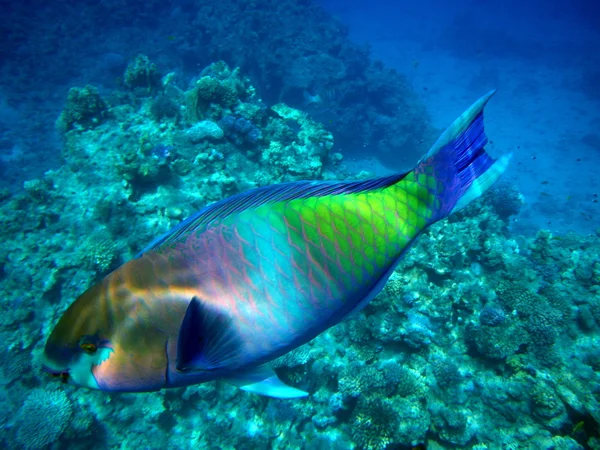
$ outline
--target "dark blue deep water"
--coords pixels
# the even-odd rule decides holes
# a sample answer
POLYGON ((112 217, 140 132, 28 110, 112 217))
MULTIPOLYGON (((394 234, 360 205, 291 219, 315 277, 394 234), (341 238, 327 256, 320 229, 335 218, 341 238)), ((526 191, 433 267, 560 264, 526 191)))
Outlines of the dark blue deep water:
MULTIPOLYGON (((590 0, 555 1, 215 0, 83 0, 45 2, 0 0, 0 447, 11 449, 533 449, 600 449, 600 2, 590 0), (85 290, 135 256, 152 241, 206 205, 253 188, 301 180, 367 179, 411 170, 449 124, 479 97, 496 88, 485 114, 488 153, 495 158, 512 153, 511 163, 499 183, 465 209, 427 228, 405 255, 381 293, 364 309, 272 363, 278 378, 310 395, 297 399, 275 399, 246 392, 222 381, 148 393, 119 393, 91 390, 56 381, 42 368, 45 342, 68 306, 85 290)), ((134 336, 141 346, 150 338, 142 333, 134 336)))

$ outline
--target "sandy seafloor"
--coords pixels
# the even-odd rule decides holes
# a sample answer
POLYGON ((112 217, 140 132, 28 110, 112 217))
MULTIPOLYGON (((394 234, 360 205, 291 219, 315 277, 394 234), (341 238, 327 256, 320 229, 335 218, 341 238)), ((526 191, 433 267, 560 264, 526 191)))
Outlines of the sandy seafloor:
POLYGON ((600 141, 597 134, 600 127, 600 88, 585 77, 600 70, 600 11, 595 11, 592 2, 472 1, 445 2, 441 1, 414 2, 374 0, 322 0, 323 5, 349 27, 352 40, 370 44, 374 56, 406 76, 423 100, 435 126, 444 129, 471 102, 490 89, 498 89, 497 94, 487 109, 486 126, 491 143, 488 148, 495 153, 514 152, 513 164, 504 179, 515 183, 525 196, 526 206, 517 221, 520 232, 548 229, 556 233, 576 231, 586 234, 600 227, 600 203, 594 203, 600 193, 600 141))

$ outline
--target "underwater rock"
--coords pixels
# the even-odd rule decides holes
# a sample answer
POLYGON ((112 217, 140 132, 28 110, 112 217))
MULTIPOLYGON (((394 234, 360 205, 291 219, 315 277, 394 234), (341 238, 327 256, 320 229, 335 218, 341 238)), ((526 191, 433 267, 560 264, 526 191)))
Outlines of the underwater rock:
POLYGON ((107 112, 107 106, 95 87, 88 85, 83 88, 78 88, 74 87, 69 90, 66 104, 56 123, 57 128, 64 133, 76 128, 93 128, 99 125, 105 119, 107 112))
POLYGON ((124 76, 124 82, 127 87, 140 94, 147 94, 151 92, 159 86, 161 76, 155 64, 151 62, 147 55, 139 54, 127 66, 124 76))
POLYGON ((431 339, 434 335, 431 323, 428 317, 412 309, 408 313, 407 321, 403 335, 404 342, 413 349, 418 349, 426 347, 430 345, 433 339, 431 339))

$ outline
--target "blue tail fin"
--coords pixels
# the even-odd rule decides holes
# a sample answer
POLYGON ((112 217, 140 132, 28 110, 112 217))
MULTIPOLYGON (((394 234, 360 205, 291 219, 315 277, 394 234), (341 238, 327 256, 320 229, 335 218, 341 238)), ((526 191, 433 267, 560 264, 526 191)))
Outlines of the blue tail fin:
POLYGON ((488 141, 484 131, 483 114, 483 108, 496 91, 491 91, 477 101, 452 123, 440 137, 419 165, 417 169, 433 168, 436 177, 443 187, 438 193, 441 206, 441 215, 443 216, 459 210, 481 195, 498 180, 507 167, 512 155, 506 155, 495 160, 486 153, 484 146, 488 141))

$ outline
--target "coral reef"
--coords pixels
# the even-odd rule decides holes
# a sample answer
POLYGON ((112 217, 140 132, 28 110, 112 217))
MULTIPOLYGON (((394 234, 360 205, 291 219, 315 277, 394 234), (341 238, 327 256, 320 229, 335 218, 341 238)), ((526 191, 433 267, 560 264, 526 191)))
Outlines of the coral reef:
POLYGON ((223 129, 219 125, 214 122, 208 120, 204 120, 197 123, 188 130, 186 134, 191 143, 195 144, 200 143, 209 139, 217 140, 222 139, 225 135, 223 129))
POLYGON ((123 80, 126 86, 138 93, 144 94, 152 91, 158 87, 161 77, 157 69, 156 64, 152 63, 146 55, 140 54, 130 62, 125 72, 123 80))
POLYGON ((64 392, 60 390, 51 391, 42 389, 34 389, 27 397, 23 405, 19 410, 16 420, 19 425, 16 436, 16 440, 24 449, 41 449, 56 441, 65 430, 71 421, 73 413, 71 402, 64 392))
POLYGON ((525 203, 523 196, 514 185, 501 184, 486 195, 486 200, 500 218, 505 219, 518 214, 525 203))
POLYGON ((371 397, 360 401, 355 411, 355 416, 352 429, 352 433, 354 440, 358 447, 367 450, 383 450, 394 441, 394 434, 398 426, 398 416, 394 407, 388 400, 376 397, 371 397))
POLYGON ((172 98, 165 94, 160 94, 151 102, 150 107, 150 111, 155 120, 160 121, 167 119, 178 118, 180 111, 180 107, 172 98))
POLYGON ((107 111, 107 106, 104 100, 100 96, 96 88, 89 85, 82 88, 70 88, 65 107, 56 123, 58 129, 64 133, 76 127, 91 128, 99 125, 104 118, 107 111))
MULTIPOLYGON (((124 261, 136 255, 144 246, 204 205, 250 188, 299 178, 328 179, 348 177, 341 155, 333 153, 333 133, 307 113, 280 102, 268 107, 242 72, 217 61, 199 72, 186 90, 169 76, 148 85, 142 74, 154 71, 152 61, 141 58, 129 66, 129 84, 109 94, 99 110, 91 103, 67 102, 62 117, 78 118, 64 128, 64 165, 28 181, 22 193, 1 195, 0 226, 4 244, 0 250, 0 327, 2 366, 0 372, 0 424, 9 431, 0 438, 3 447, 135 448, 380 449, 402 448, 425 443, 428 448, 581 448, 597 446, 600 417, 600 344, 600 236, 558 236, 542 230, 534 238, 512 235, 508 224, 520 205, 518 192, 496 191, 426 231, 401 262, 383 292, 361 312, 272 364, 282 379, 311 393, 307 399, 286 401, 258 397, 221 382, 141 395, 114 394, 67 388, 47 382, 40 371, 40 354, 50 329, 67 306, 82 290, 124 261)), ((85 88, 86 94, 93 97, 94 88, 85 88)))
MULTIPOLYGON (((327 123, 342 148, 354 148, 357 142, 368 148, 370 153, 395 166, 401 161, 412 163, 426 151, 422 140, 435 134, 429 126, 427 116, 416 95, 399 73, 384 67, 382 63, 371 60, 368 48, 355 45, 347 39, 347 31, 341 23, 330 19, 319 5, 309 2, 262 0, 251 16, 246 13, 246 4, 241 0, 225 0, 198 11, 189 26, 189 40, 175 49, 186 67, 195 67, 199 61, 205 64, 212 60, 223 59, 252 74, 256 83, 263 87, 262 94, 267 101, 273 103, 282 101, 296 108, 304 107, 316 120, 327 123), (249 35, 261 45, 251 48, 246 45, 249 35), (292 45, 281 45, 288 41, 292 45)), ((202 81, 201 103, 205 105, 208 99, 227 104, 238 97, 230 91, 210 78, 202 81)))
MULTIPOLYGON (((239 97, 229 86, 215 82, 219 73, 198 73, 199 69, 221 59, 241 68, 261 91, 261 97, 270 104, 284 102, 296 108, 307 108, 315 120, 326 123, 329 131, 335 132, 338 149, 362 151, 385 158, 390 165, 409 165, 426 151, 425 141, 434 138, 425 109, 404 77, 373 59, 367 46, 353 43, 345 26, 325 11, 316 1, 258 0, 253 3, 251 15, 246 0, 228 0, 204 4, 182 0, 173 4, 152 0, 139 4, 107 0, 100 3, 80 2, 75 5, 45 5, 37 9, 24 4, 13 4, 0 19, 5 39, 0 45, 6 53, 2 95, 7 97, 7 104, 26 105, 36 119, 24 118, 17 127, 19 138, 26 134, 32 136, 23 155, 29 170, 5 170, 0 183, 22 186, 23 181, 60 165, 60 143, 46 140, 43 146, 36 142, 42 128, 48 135, 54 131, 46 125, 55 119, 62 105, 57 100, 78 79, 85 79, 98 86, 102 96, 117 85, 128 89, 109 101, 112 105, 127 103, 130 96, 142 99, 149 94, 155 97, 154 105, 147 105, 157 121, 179 120, 191 113, 199 121, 213 94, 216 103, 231 103, 239 97), (197 108, 175 111, 167 85, 174 73, 180 80, 208 76, 205 92, 190 99, 197 108), (161 78, 169 68, 173 72, 161 78)), ((71 123, 59 125, 65 131, 71 123)))
POLYGON ((486 305, 480 312, 479 316, 479 320, 482 325, 493 326, 497 326, 502 324, 506 319, 506 315, 503 309, 499 307, 490 305, 486 305))

